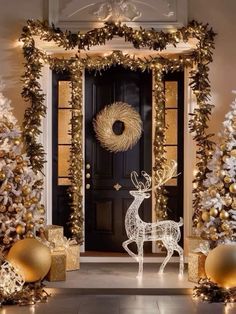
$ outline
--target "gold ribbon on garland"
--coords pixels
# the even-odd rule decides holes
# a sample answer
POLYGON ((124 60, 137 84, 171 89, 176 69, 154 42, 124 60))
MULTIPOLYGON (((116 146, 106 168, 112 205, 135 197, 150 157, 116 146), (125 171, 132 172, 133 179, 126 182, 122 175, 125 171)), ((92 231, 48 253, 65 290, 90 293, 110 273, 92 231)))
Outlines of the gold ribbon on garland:
MULTIPOLYGON (((24 84, 22 96, 30 104, 25 113, 23 125, 23 133, 26 145, 26 150, 35 171, 43 171, 45 160, 45 154, 42 146, 38 141, 42 119, 46 113, 44 98, 38 79, 40 78, 43 62, 49 63, 51 68, 57 72, 66 70, 71 73, 72 100, 72 116, 71 120, 72 128, 72 140, 70 164, 70 172, 71 186, 69 190, 71 198, 71 213, 69 222, 73 236, 79 243, 83 242, 82 187, 83 183, 82 178, 83 165, 82 146, 82 72, 84 68, 101 71, 113 65, 120 64, 133 70, 153 70, 156 80, 154 91, 155 105, 155 132, 154 145, 154 171, 159 167, 161 168, 164 161, 164 150, 163 145, 165 136, 164 115, 164 105, 165 99, 162 78, 162 73, 181 70, 187 67, 197 66, 190 72, 191 86, 197 100, 197 107, 191 117, 190 124, 190 129, 193 134, 197 144, 198 167, 199 171, 196 177, 196 187, 194 191, 194 205, 195 213, 194 224, 197 220, 198 215, 199 193, 202 189, 202 183, 206 168, 207 153, 211 148, 213 143, 206 131, 208 127, 207 122, 211 114, 212 106, 208 101, 210 96, 209 73, 209 64, 212 60, 212 52, 214 48, 214 39, 215 33, 206 25, 193 21, 188 26, 171 33, 158 32, 154 30, 135 29, 119 23, 105 23, 104 27, 92 30, 84 34, 78 33, 74 34, 68 31, 64 32, 57 28, 49 26, 47 22, 29 21, 23 29, 21 39, 23 43, 23 52, 26 61, 25 65, 24 84), (135 48, 146 47, 158 51, 164 50, 170 44, 175 46, 182 39, 185 43, 191 38, 198 39, 197 48, 188 55, 172 59, 168 59, 161 56, 153 58, 141 59, 124 55, 120 52, 113 52, 110 56, 94 58, 87 57, 81 58, 77 55, 69 59, 55 58, 36 48, 33 36, 37 36, 46 41, 53 41, 59 46, 68 50, 76 47, 80 50, 87 49, 92 46, 105 44, 107 40, 111 40, 115 36, 124 37, 126 41, 132 42, 135 48), (157 129, 160 123, 161 128, 157 129)), ((162 213, 156 213, 159 218, 166 218, 166 199, 163 190, 156 190, 156 204, 164 207, 162 213)))

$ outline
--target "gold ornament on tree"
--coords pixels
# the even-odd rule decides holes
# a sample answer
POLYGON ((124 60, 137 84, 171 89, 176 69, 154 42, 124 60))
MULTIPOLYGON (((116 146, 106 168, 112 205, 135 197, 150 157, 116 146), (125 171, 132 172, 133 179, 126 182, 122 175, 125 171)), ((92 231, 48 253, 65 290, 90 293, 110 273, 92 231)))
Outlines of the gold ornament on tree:
POLYGON ((32 238, 26 238, 15 243, 11 248, 7 256, 7 261, 11 263, 15 268, 17 268, 24 278, 25 282, 35 282, 41 280, 45 277, 49 270, 51 265, 51 254, 49 248, 37 240, 32 238))
POLYGON ((234 194, 236 194, 236 183, 234 183, 230 185, 229 188, 230 192, 234 194))
POLYGON ((125 151, 132 148, 137 142, 140 139, 142 131, 142 121, 140 116, 138 112, 130 105, 126 103, 120 102, 117 102, 105 107, 96 117, 93 122, 94 129, 98 140, 104 148, 110 151, 115 153, 125 151), (121 126, 121 131, 117 135, 114 129, 116 123, 119 123, 121 126))

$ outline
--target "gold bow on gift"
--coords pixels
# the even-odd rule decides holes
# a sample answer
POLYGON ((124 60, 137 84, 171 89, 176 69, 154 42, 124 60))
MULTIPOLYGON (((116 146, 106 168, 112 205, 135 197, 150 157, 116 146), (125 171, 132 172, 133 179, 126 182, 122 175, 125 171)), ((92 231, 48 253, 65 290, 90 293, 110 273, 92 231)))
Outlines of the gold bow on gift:
POLYGON ((58 245, 54 248, 57 250, 66 250, 70 247, 68 246, 76 245, 77 243, 78 242, 74 239, 63 237, 62 239, 61 237, 61 242, 57 244, 58 245))
POLYGON ((69 246, 76 245, 77 243, 78 242, 74 239, 63 237, 60 242, 56 244, 52 241, 51 242, 46 240, 46 238, 36 237, 37 240, 48 247, 51 251, 51 252, 66 251, 68 250, 69 246))

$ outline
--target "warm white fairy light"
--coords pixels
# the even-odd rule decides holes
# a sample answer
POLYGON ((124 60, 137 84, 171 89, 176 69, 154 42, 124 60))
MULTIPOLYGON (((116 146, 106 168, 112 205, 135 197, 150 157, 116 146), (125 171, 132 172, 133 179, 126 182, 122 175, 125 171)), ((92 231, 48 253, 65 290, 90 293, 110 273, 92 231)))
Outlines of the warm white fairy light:
MULTIPOLYGON (((180 257, 179 275, 183 275, 184 264, 183 255, 183 249, 177 244, 181 236, 180 227, 183 223, 182 217, 178 223, 171 220, 165 220, 152 223, 144 222, 140 217, 138 212, 140 206, 144 199, 150 197, 151 185, 151 177, 146 172, 142 171, 142 174, 146 181, 145 183, 138 181, 138 177, 137 173, 133 171, 131 174, 131 180, 137 190, 129 192, 134 198, 134 199, 127 211, 125 219, 125 226, 127 235, 129 239, 122 244, 127 253, 139 263, 139 269, 137 277, 141 277, 143 273, 143 245, 145 241, 161 241, 167 250, 167 255, 160 267, 159 273, 163 273, 165 267, 172 256, 174 251, 177 251, 180 257), (137 243, 138 254, 133 253, 128 247, 128 245, 133 242, 137 243)), ((170 165, 165 165, 158 175, 159 183, 154 187, 159 187, 172 178, 177 169, 177 163, 173 160, 170 165)))
POLYGON ((16 268, 12 266, 10 262, 6 261, 1 265, 0 270, 0 289, 4 295, 11 295, 22 290, 25 281, 24 281, 23 277, 16 268))

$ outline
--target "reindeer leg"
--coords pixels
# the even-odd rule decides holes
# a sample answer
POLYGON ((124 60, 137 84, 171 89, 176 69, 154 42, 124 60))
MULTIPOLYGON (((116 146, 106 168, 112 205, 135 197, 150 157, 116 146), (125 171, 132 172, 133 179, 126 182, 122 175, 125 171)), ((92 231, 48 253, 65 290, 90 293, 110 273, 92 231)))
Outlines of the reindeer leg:
POLYGON ((172 244, 170 247, 167 243, 163 243, 167 250, 167 255, 160 267, 159 272, 161 274, 162 274, 166 265, 169 261, 171 257, 172 256, 174 251, 172 247, 172 244))
POLYGON ((139 261, 138 256, 131 251, 128 247, 129 244, 135 241, 130 239, 129 239, 125 241, 122 243, 122 245, 123 247, 131 257, 133 257, 138 263, 139 261))
POLYGON ((175 249, 178 253, 180 258, 179 271, 179 275, 183 276, 181 275, 183 275, 184 267, 184 262, 183 251, 182 247, 181 247, 177 244, 176 243, 175 249))
POLYGON ((138 271, 137 278, 141 278, 143 274, 143 241, 139 241, 141 242, 135 242, 137 243, 138 253, 139 271, 138 269, 138 271))

